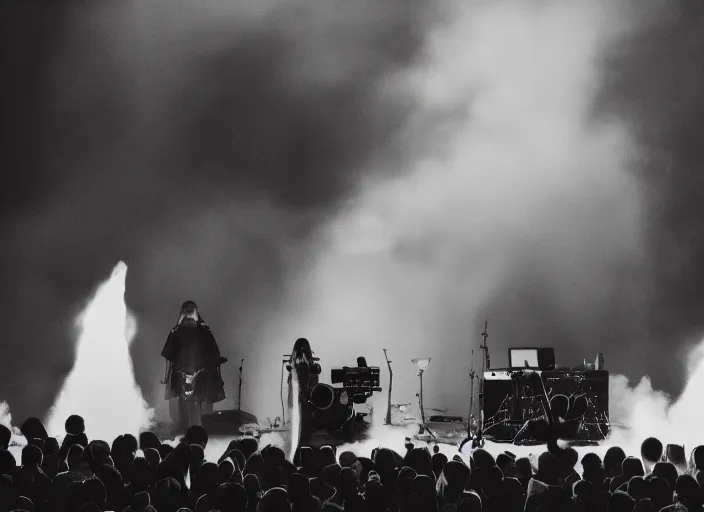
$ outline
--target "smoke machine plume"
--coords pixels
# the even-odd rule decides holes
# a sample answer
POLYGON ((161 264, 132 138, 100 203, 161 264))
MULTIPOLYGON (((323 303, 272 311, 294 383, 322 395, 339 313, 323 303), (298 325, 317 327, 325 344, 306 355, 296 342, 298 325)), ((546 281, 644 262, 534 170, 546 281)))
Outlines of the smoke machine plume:
MULTIPOLYGON (((561 361, 576 363, 605 349, 613 370, 641 371, 643 366, 627 360, 640 333, 640 313, 644 312, 639 279, 645 267, 640 183, 632 172, 640 148, 623 119, 594 111, 605 75, 603 60, 626 33, 636 28, 627 14, 602 2, 456 2, 451 21, 429 30, 424 59, 395 77, 413 97, 416 111, 396 141, 410 163, 403 177, 370 177, 359 195, 324 232, 325 250, 310 278, 302 282, 288 304, 287 316, 272 315, 268 339, 282 339, 289 330, 306 333, 323 361, 341 363, 365 354, 372 364, 384 365, 382 347, 388 348, 395 365, 394 399, 400 403, 415 403, 418 383, 411 357, 433 357, 425 377, 426 405, 466 413, 469 369, 480 370, 481 360, 470 361, 471 348, 478 348, 483 320, 490 319, 492 365, 505 365, 508 346, 554 346, 561 361), (613 344, 614 334, 628 335, 613 344)), ((266 400, 267 390, 258 389, 257 403, 266 400)))
POLYGON ((127 267, 123 262, 118 262, 109 279, 100 285, 84 310, 77 319, 78 337, 76 344, 76 361, 50 411, 47 424, 48 431, 51 435, 60 436, 65 432, 64 423, 70 415, 80 413, 95 438, 111 440, 122 434, 128 433, 138 437, 140 432, 150 429, 154 411, 147 406, 140 389, 135 382, 129 346, 137 331, 135 319, 128 311, 124 302, 127 267))

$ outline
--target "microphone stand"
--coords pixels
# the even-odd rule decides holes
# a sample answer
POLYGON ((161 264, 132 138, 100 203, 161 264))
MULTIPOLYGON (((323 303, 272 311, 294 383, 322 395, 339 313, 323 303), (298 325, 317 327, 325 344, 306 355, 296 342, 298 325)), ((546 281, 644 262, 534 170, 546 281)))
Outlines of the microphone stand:
POLYGON ((243 381, 242 377, 243 369, 244 358, 241 359, 241 364, 239 368, 239 374, 238 395, 238 410, 242 410, 242 387, 243 381))

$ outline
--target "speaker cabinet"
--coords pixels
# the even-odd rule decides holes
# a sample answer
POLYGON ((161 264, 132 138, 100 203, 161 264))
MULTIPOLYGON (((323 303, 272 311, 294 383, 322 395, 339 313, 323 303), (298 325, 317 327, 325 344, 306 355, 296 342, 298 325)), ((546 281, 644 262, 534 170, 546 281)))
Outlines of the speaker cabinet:
POLYGON ((239 410, 221 410, 210 413, 201 414, 201 424, 208 434, 212 436, 222 435, 227 436, 237 436, 241 435, 240 426, 259 423, 255 415, 239 410))
MULTIPOLYGON (((491 418, 499 411, 502 404, 507 397, 514 398, 517 393, 517 381, 509 376, 497 375, 492 376, 497 378, 489 378, 493 372, 486 372, 484 382, 484 387, 483 391, 484 395, 483 404, 484 420, 491 418)), ((508 402, 504 405, 512 408, 513 401, 509 404, 508 402)), ((513 411, 509 410, 509 414, 512 415, 513 411)))

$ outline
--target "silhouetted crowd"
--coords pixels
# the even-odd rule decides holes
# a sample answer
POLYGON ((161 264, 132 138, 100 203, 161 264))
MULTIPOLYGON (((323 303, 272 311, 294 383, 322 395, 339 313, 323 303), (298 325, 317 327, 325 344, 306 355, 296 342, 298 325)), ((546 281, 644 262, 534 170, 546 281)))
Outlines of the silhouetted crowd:
POLYGON ((20 428, 28 443, 22 450, 19 462, 8 449, 12 437, 9 429, 0 425, 0 511, 115 512, 231 512, 314 512, 325 511, 364 512, 604 512, 701 511, 703 503, 701 486, 704 463, 704 445, 695 449, 687 462, 682 447, 665 447, 654 437, 643 441, 640 457, 627 457, 622 448, 611 447, 602 458, 593 452, 581 457, 581 475, 576 472, 580 455, 572 448, 549 449, 537 457, 537 464, 506 451, 495 457, 483 448, 474 448, 466 464, 460 454, 450 460, 435 447, 431 450, 407 443, 405 455, 385 448, 374 449, 367 457, 359 457, 349 451, 338 453, 331 447, 300 447, 293 461, 287 460, 283 450, 275 446, 260 447, 256 438, 244 437, 233 440, 218 460, 205 460, 208 433, 200 426, 191 427, 175 447, 161 441, 154 432, 143 432, 138 439, 129 434, 119 436, 111 442, 88 439, 82 417, 72 416, 66 420, 66 434, 61 444, 47 433, 39 419, 29 418, 20 428))

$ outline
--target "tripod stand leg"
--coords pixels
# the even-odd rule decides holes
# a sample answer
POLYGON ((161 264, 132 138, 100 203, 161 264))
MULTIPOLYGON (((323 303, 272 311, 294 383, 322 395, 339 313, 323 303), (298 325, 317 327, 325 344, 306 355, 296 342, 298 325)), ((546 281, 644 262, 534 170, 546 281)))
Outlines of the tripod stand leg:
POLYGON ((584 414, 581 419, 578 431, 578 435, 582 432, 586 432, 587 441, 603 441, 607 439, 608 431, 605 434, 603 426, 608 422, 602 419, 602 414, 597 413, 597 409, 592 396, 585 396, 586 408, 584 414))

